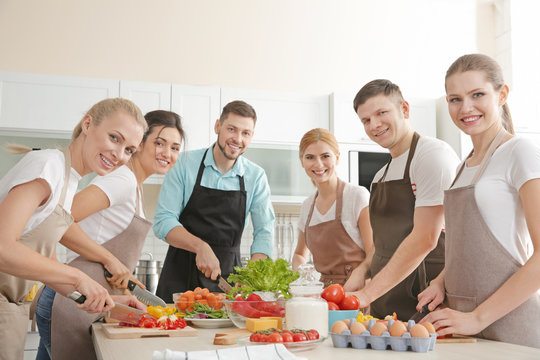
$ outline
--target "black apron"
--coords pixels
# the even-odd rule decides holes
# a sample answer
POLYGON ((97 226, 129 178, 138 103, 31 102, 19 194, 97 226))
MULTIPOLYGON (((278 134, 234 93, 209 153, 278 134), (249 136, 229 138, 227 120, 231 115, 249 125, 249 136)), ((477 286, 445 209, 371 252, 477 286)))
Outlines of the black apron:
MULTIPOLYGON (((197 177, 192 194, 186 206, 180 215, 179 220, 188 232, 208 243, 214 252, 220 263, 222 277, 226 279, 234 270, 234 266, 241 266, 240 248, 241 238, 245 223, 246 203, 246 194, 243 177, 239 176, 240 191, 231 191, 214 189, 201 186, 201 180, 205 166, 204 162, 208 149, 207 149, 201 161, 197 177)), ((156 294, 168 303, 173 303, 172 294, 192 290, 198 286, 207 288, 212 292, 221 292, 216 281, 207 278, 196 266, 196 254, 186 250, 169 246, 157 287, 156 294)))
MULTIPOLYGON (((372 184, 370 199, 370 220, 373 231, 373 238, 375 249, 375 253, 373 257, 370 270, 372 278, 387 264, 401 243, 412 231, 414 224, 415 198, 412 188, 409 173, 410 165, 415 154, 416 146, 420 137, 416 132, 412 140, 404 172, 403 179, 384 181, 389 167, 390 161, 386 167, 385 172, 379 181, 372 184)), ((386 293, 371 303, 371 315, 382 318, 395 312, 400 319, 409 319, 416 311, 417 295, 426 288, 428 283, 440 273, 444 266, 444 232, 441 231, 437 247, 427 255, 423 262, 406 278, 386 293)))

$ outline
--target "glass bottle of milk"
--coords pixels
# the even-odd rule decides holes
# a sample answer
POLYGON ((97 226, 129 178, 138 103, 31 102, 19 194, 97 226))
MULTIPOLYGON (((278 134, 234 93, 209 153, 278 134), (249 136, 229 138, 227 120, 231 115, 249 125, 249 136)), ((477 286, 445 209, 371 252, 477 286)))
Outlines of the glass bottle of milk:
POLYGON ((326 338, 328 335, 328 304, 321 296, 324 284, 316 279, 314 275, 315 270, 312 264, 303 264, 298 269, 300 277, 289 285, 289 290, 293 298, 286 302, 285 311, 286 326, 288 330, 297 329, 308 330, 313 329, 317 330, 321 338, 326 338))

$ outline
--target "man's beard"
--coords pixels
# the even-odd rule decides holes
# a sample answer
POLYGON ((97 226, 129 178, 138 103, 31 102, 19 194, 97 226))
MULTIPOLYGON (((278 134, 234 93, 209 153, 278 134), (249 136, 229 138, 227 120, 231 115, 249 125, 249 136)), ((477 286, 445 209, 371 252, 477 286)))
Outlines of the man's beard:
POLYGON ((218 135, 217 144, 220 150, 224 156, 226 158, 229 160, 235 160, 245 152, 245 150, 241 152, 240 152, 235 156, 228 155, 224 147, 220 144, 220 140, 218 135))

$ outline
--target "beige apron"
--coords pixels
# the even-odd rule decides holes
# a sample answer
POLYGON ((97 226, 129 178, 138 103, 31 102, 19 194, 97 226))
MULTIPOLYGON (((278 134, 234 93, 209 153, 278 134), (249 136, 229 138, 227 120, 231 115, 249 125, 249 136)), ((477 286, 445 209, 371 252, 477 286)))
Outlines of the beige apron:
POLYGON ((318 193, 316 193, 307 218, 304 232, 306 244, 313 257, 313 262, 317 271, 321 274, 321 280, 326 286, 330 283, 338 283, 343 285, 349 277, 352 271, 364 260, 366 255, 363 249, 350 238, 342 223, 342 214, 343 192, 346 183, 338 179, 335 207, 335 219, 312 226, 309 226, 315 206, 315 203, 318 193))
MULTIPOLYGON (((370 200, 370 220, 373 231, 373 236, 375 251, 371 265, 371 277, 375 276, 388 262, 404 239, 411 233, 414 225, 415 197, 412 189, 409 169, 420 137, 416 132, 412 140, 404 172, 403 179, 384 181, 390 162, 380 180, 372 184, 370 200)), ((428 282, 437 276, 444 267, 444 232, 441 231, 436 248, 428 254, 422 263, 411 274, 389 291, 371 303, 371 315, 382 318, 395 312, 400 319, 408 319, 416 312, 417 296, 421 291, 427 287, 428 282)))
MULTIPOLYGON (((470 312, 483 302, 502 286, 505 281, 521 268, 521 264, 506 250, 494 236, 484 220, 475 199, 475 186, 485 169, 492 155, 504 138, 505 132, 501 131, 493 141, 477 171, 471 185, 445 191, 444 204, 447 236, 446 249, 445 284, 447 301, 450 308, 464 312, 470 312)), ((536 324, 540 318, 540 296, 536 292, 531 298, 509 313, 493 323, 477 335, 483 338, 540 348, 540 327, 536 324)), ((458 173, 456 179, 461 175, 465 162, 458 173)))
MULTIPOLYGON (((78 360, 91 359, 97 359, 89 330, 92 323, 99 319, 103 314, 92 314, 79 310, 74 301, 62 296, 55 296, 51 316, 51 354, 53 360, 72 359, 77 358, 78 360)), ((133 272, 140 256, 145 239, 152 223, 138 215, 140 206, 139 205, 139 191, 137 191, 136 211, 132 221, 124 231, 102 245, 123 263, 129 269, 133 272)), ((79 269, 103 286, 112 294, 123 294, 122 290, 112 287, 104 276, 104 268, 101 263, 93 262, 79 256, 68 264, 79 269)))
MULTIPOLYGON (((35 282, 17 277, 0 272, 0 360, 23 360, 25 343, 29 320, 28 312, 23 305, 23 301, 35 282)), ((63 149, 65 160, 65 168, 64 185, 57 205, 51 214, 35 228, 20 237, 20 242, 46 257, 52 257, 57 243, 73 222, 73 218, 63 207, 68 186, 71 168, 71 157, 69 149, 63 149)))

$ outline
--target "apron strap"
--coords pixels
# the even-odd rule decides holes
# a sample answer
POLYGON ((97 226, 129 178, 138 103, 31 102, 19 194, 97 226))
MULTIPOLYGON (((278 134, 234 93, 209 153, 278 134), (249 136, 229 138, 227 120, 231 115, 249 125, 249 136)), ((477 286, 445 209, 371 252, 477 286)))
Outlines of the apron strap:
MULTIPOLYGON (((410 180, 410 165, 414 156, 415 151, 420 135, 416 132, 414 132, 413 136, 409 150, 409 152, 406 164, 404 171, 403 179, 410 180)), ((378 182, 382 182, 385 180, 392 158, 391 158, 389 162, 387 164, 385 168, 385 170, 382 176, 379 180, 378 182)))
POLYGON ((342 205, 344 186, 345 188, 345 182, 338 178, 338 180, 335 207, 336 205, 335 212, 335 219, 339 221, 341 221, 342 215, 342 205))
POLYGON ((207 148, 206 150, 201 161, 198 172, 197 177, 195 184, 195 186, 199 186, 201 182, 202 176, 204 169, 204 161, 206 157, 208 150, 207 148))
POLYGON ((63 208, 65 201, 65 199, 69 182, 71 167, 71 155, 70 151, 68 147, 66 147, 61 149, 64 155, 65 159, 65 170, 64 183, 58 204, 60 204, 63 208))

